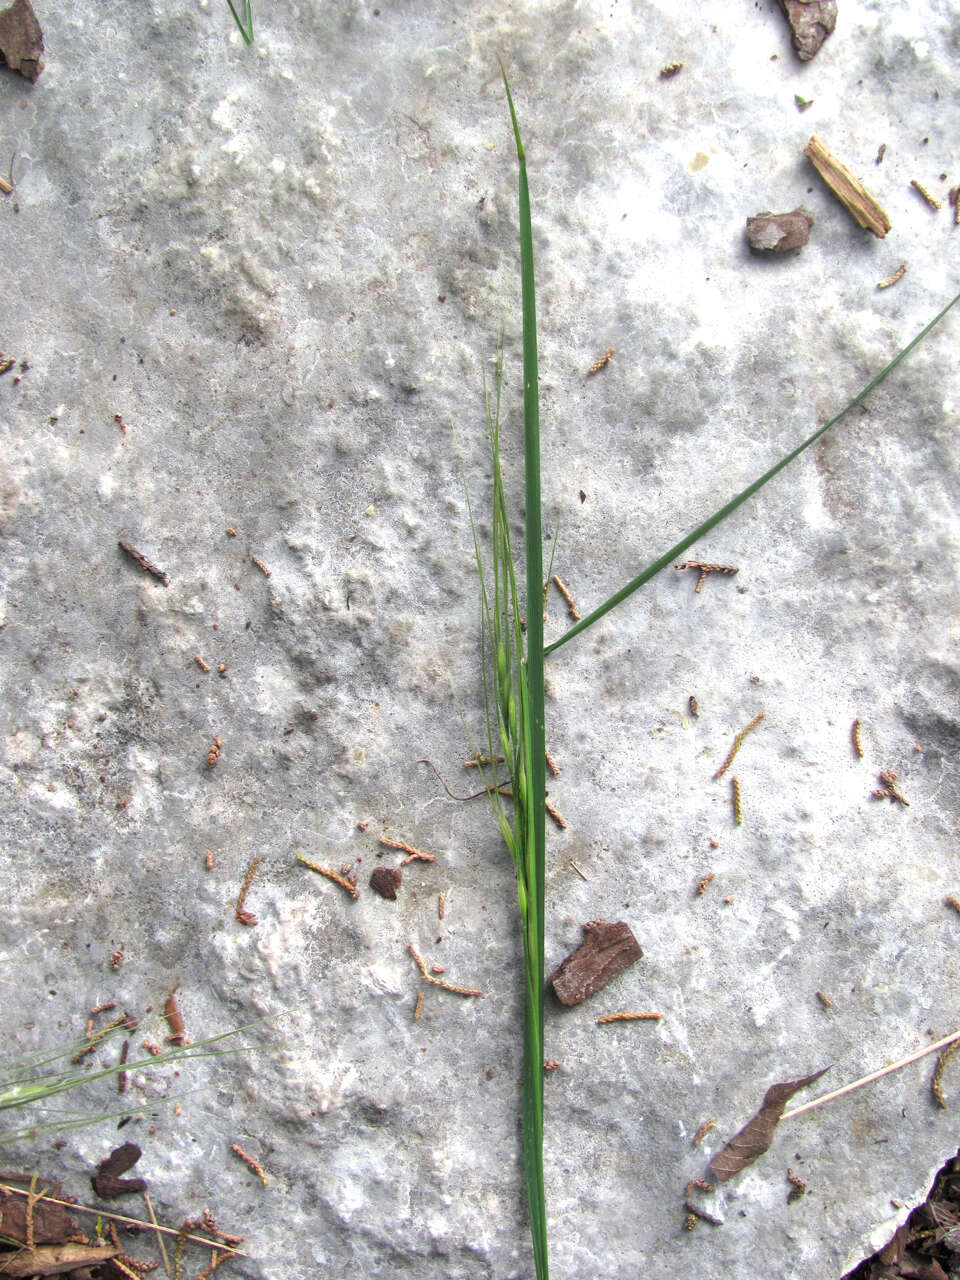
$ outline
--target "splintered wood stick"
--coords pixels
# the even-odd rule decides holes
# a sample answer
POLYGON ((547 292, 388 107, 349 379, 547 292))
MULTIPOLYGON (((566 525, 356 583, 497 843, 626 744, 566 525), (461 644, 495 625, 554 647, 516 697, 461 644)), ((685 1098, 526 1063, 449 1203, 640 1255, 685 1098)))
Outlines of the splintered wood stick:
POLYGON ((838 160, 815 134, 810 139, 803 153, 812 163, 828 186, 859 224, 870 231, 879 238, 884 238, 891 228, 891 222, 885 211, 847 167, 838 160))

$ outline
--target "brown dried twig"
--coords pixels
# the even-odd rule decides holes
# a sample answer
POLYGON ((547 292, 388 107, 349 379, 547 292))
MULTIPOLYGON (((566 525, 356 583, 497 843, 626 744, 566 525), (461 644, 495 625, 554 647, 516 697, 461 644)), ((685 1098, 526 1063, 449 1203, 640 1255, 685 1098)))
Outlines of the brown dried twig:
POLYGON ((765 713, 761 712, 742 730, 736 736, 732 746, 722 764, 712 776, 716 780, 725 773, 734 759, 747 735, 765 718, 765 713))
POLYGON ((355 882, 330 869, 317 864, 298 854, 297 861, 315 872, 331 880, 350 893, 354 900, 359 899, 359 892, 355 882))
POLYGON ((552 804, 549 799, 545 799, 545 805, 546 811, 553 820, 559 829, 564 830, 567 828, 567 822, 556 808, 552 804))
POLYGON ((118 543, 119 547, 145 571, 161 582, 164 587, 169 587, 168 575, 153 564, 140 552, 125 540, 119 539, 118 543))
POLYGON ((404 841, 396 841, 381 835, 379 843, 387 847, 399 850, 409 855, 400 865, 406 865, 411 861, 417 860, 427 862, 435 862, 435 855, 422 852, 404 841))
POLYGON ((804 150, 804 154, 812 163, 826 183, 859 224, 869 230, 879 238, 884 238, 891 228, 890 219, 882 208, 850 170, 832 155, 829 150, 818 137, 812 136, 804 150))
POLYGON ((425 963, 412 944, 408 944, 408 951, 414 960, 423 978, 429 983, 455 994, 472 997, 479 997, 483 995, 482 991, 452 984, 431 975, 428 971, 425 963))

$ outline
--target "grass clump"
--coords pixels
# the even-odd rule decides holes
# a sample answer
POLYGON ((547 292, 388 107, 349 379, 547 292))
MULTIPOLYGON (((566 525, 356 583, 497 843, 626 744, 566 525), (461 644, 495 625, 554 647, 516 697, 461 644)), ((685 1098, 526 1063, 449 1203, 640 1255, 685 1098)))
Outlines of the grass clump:
POLYGON ((761 489, 867 397, 960 301, 960 292, 835 415, 554 642, 543 645, 543 603, 545 588, 542 551, 537 335, 530 201, 524 150, 511 91, 504 72, 504 83, 518 159, 519 217, 522 312, 525 503, 525 599, 520 599, 500 462, 500 401, 502 381, 502 341, 498 359, 495 395, 485 397, 493 470, 491 581, 487 584, 475 525, 471 516, 481 588, 484 662, 484 690, 490 760, 500 751, 507 762, 513 806, 512 822, 507 815, 491 764, 485 778, 497 823, 515 864, 524 944, 525 1019, 522 1114, 525 1179, 537 1280, 548 1280, 548 1256, 543 1161, 544 984, 545 772, 544 658, 590 627, 650 580, 761 489))

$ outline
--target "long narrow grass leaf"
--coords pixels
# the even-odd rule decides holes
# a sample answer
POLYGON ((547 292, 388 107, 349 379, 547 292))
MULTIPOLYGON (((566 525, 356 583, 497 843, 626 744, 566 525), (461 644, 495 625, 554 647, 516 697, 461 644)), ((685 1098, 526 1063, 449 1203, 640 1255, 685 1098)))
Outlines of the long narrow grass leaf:
POLYGON ((243 15, 241 19, 233 0, 227 0, 228 5, 235 22, 245 42, 248 46, 253 44, 254 39, 252 17, 251 0, 242 0, 243 6, 243 15))
POLYGON ((643 571, 544 650, 545 655, 550 654, 590 627, 652 578, 733 512, 800 455, 869 395, 931 331, 960 299, 959 292, 842 410, 768 470, 651 564, 643 571))
POLYGON ((546 790, 543 622, 543 563, 541 509, 538 359, 532 226, 525 154, 509 83, 503 73, 519 166, 519 220, 521 271, 525 485, 526 662, 520 684, 523 761, 516 780, 526 788, 518 790, 517 805, 523 838, 525 866, 519 883, 525 892, 524 933, 526 1004, 523 1103, 523 1151, 537 1280, 548 1280, 548 1256, 543 1161, 544 963, 545 799, 546 790))

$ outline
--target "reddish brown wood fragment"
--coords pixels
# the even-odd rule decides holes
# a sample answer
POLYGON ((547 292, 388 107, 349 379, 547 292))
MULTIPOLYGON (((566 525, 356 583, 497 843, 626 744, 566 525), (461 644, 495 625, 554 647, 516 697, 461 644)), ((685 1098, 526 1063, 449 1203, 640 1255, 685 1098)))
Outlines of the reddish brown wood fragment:
POLYGON ((14 3, 0 13, 0 55, 9 67, 34 83, 45 66, 40 59, 44 49, 42 29, 28 0, 14 0, 14 3))
POLYGON ((587 923, 584 927, 586 938, 579 948, 566 958, 548 979, 558 999, 566 1006, 576 1005, 584 1001, 641 958, 643 952, 626 922, 608 923, 601 919, 587 923))
POLYGON ((370 878, 370 886, 383 898, 396 901, 402 881, 402 871, 398 868, 392 868, 380 866, 373 871, 370 878))
POLYGON ((766 211, 746 219, 746 232, 749 245, 753 251, 762 255, 779 254, 799 249, 808 242, 814 219, 806 209, 798 208, 790 212, 778 214, 766 211))
POLYGON ((170 1029, 170 1034, 166 1038, 167 1042, 178 1047, 183 1047, 185 1043, 185 1032, 183 1020, 175 999, 175 992, 171 992, 166 1001, 164 1008, 164 1015, 170 1029))
POLYGON ((835 28, 837 19, 837 0, 780 0, 781 8, 791 29, 793 45, 799 60, 810 61, 817 53, 835 28))
POLYGON ((141 1156, 141 1149, 135 1143, 125 1143, 118 1147, 100 1162, 97 1173, 90 1177, 95 1192, 102 1199, 118 1198, 123 1195, 144 1192, 147 1187, 146 1180, 139 1178, 125 1179, 120 1176, 134 1166, 141 1156))

